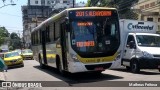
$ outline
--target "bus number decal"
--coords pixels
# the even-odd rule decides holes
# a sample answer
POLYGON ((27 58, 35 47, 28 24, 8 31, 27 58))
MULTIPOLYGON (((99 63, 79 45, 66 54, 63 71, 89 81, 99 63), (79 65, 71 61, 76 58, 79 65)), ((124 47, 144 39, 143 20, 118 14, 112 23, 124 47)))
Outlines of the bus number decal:
POLYGON ((84 42, 76 42, 77 47, 86 47, 91 46, 95 46, 95 45, 94 41, 88 41, 84 42))
POLYGON ((84 11, 77 11, 76 14, 77 17, 85 16, 84 13, 84 11))

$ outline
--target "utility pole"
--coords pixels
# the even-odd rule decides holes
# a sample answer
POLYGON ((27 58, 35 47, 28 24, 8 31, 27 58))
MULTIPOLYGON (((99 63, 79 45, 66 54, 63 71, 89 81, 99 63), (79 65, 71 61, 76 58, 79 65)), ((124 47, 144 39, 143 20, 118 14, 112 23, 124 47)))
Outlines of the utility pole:
POLYGON ((20 49, 22 49, 21 40, 20 36, 20 32, 18 30, 18 33, 17 33, 20 39, 19 41, 20 45, 20 49))
POLYGON ((7 4, 0 7, 1 8, 2 8, 6 6, 12 5, 13 6, 17 5, 15 4, 7 4))
POLYGON ((73 9, 75 6, 74 5, 75 1, 73 0, 73 9))

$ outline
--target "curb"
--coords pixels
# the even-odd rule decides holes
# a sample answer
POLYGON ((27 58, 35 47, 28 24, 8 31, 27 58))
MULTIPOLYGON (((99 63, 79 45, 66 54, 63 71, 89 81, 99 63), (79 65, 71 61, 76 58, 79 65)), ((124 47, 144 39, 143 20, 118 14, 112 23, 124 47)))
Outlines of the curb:
POLYGON ((5 81, 5 77, 4 72, 0 72, 0 81, 5 81))

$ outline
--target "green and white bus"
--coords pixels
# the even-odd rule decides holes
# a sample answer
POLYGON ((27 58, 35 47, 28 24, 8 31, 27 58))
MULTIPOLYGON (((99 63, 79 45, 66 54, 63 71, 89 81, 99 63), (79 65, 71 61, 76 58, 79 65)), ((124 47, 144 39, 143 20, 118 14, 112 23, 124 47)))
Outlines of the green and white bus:
POLYGON ((41 67, 48 66, 54 67, 56 68, 62 73, 66 71, 71 73, 84 72, 95 72, 100 73, 106 69, 110 68, 112 64, 115 60, 119 59, 120 55, 119 49, 120 45, 120 36, 119 19, 117 11, 115 8, 97 7, 84 7, 82 8, 74 8, 66 9, 59 13, 47 19, 34 29, 32 31, 31 35, 32 47, 34 58, 35 60, 39 61, 41 67))

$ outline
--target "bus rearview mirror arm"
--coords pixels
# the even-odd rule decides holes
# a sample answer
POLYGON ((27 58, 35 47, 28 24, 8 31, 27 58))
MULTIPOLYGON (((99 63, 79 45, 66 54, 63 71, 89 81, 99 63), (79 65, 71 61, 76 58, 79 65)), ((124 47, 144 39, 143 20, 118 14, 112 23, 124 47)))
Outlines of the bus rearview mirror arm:
POLYGON ((66 31, 69 32, 69 18, 67 17, 65 17, 65 23, 66 31))

